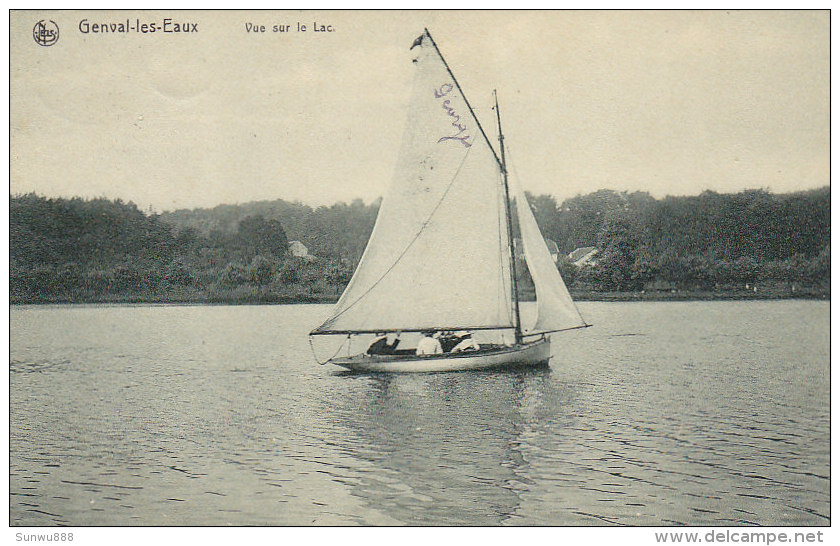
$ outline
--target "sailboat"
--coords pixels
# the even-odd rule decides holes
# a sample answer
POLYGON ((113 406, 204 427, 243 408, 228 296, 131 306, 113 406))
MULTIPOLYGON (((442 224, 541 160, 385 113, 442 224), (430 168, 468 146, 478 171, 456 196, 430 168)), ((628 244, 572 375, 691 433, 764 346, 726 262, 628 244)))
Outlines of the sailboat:
POLYGON ((589 326, 580 315, 551 257, 522 189, 509 185, 498 100, 494 95, 499 147, 498 155, 428 29, 409 48, 415 73, 407 123, 391 185, 384 196, 371 236, 356 270, 329 318, 311 332, 309 336, 340 335, 350 340, 359 335, 381 334, 398 335, 402 341, 419 333, 466 332, 487 337, 476 350, 418 355, 409 338, 408 348, 401 344, 389 354, 352 353, 349 340, 346 356, 335 355, 324 362, 363 372, 430 372, 545 365, 551 357, 551 334, 589 326), (524 259, 534 283, 537 300, 535 322, 523 329, 517 280, 512 201, 516 209, 524 259))

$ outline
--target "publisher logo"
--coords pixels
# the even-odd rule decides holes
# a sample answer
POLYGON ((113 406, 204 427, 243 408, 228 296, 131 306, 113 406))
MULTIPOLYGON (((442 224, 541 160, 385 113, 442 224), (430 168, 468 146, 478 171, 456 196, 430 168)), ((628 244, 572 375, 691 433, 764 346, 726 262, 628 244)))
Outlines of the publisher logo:
POLYGON ((33 29, 33 37, 36 43, 41 46, 51 46, 57 42, 59 37, 59 29, 57 24, 51 20, 48 21, 40 20, 35 25, 33 29))

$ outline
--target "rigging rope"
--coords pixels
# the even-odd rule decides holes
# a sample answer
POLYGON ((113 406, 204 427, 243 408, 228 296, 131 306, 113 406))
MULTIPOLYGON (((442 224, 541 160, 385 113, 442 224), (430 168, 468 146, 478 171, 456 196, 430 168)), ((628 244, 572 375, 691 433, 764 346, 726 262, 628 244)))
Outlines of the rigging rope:
MULTIPOLYGON (((508 168, 512 169, 515 180, 516 179, 518 187, 522 189, 521 181, 516 170, 515 164, 513 160, 512 146, 508 143, 506 146, 507 156, 505 166, 508 168)), ((518 250, 522 252, 524 257, 524 235, 522 234, 521 221, 517 210, 517 226, 519 227, 520 237, 520 248, 518 250)), ((530 266, 525 258, 521 261, 525 263, 525 268, 530 275, 530 266)), ((522 327, 521 330, 523 335, 529 335, 525 333, 526 328, 522 327)), ((520 197, 514 192, 513 199, 517 199, 520 197)), ((516 260, 516 256, 514 256, 514 260, 516 260)), ((513 207, 512 202, 510 207, 513 207)))
MULTIPOLYGON (((319 365, 324 365, 336 357, 344 346, 345 344, 344 342, 340 345, 337 351, 328 359, 324 361, 319 360, 314 347, 311 334, 309 337, 309 344, 314 358, 319 365)), ((348 333, 346 340, 350 340, 350 336, 348 333)))

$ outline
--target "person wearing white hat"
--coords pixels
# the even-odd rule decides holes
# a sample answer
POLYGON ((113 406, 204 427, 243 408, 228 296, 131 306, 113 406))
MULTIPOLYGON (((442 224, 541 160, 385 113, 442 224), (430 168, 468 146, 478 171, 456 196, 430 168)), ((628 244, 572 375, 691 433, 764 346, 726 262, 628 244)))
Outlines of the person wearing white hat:
POLYGON ((389 344, 387 340, 387 336, 385 332, 379 332, 369 347, 366 352, 369 355, 380 355, 395 354, 396 348, 400 341, 399 338, 395 339, 393 343, 389 344))
POLYGON ((475 341, 472 337, 471 332, 459 332, 457 335, 460 341, 452 350, 453 353, 467 351, 475 350, 479 350, 480 346, 475 341))

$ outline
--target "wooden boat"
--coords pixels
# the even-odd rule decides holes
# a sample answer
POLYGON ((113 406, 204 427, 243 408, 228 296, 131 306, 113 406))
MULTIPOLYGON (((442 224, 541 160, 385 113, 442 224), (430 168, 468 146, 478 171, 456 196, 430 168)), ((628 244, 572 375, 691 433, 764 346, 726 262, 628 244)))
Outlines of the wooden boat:
POLYGON ((551 356, 550 351, 550 341, 546 339, 538 339, 537 341, 510 346, 500 345, 489 345, 476 351, 453 353, 445 353, 438 355, 417 355, 411 350, 391 355, 371 355, 363 354, 341 358, 333 358, 329 362, 353 371, 368 372, 386 372, 391 373, 461 371, 511 367, 547 365, 551 356))
POLYGON ((362 258, 331 316, 309 336, 342 335, 348 340, 347 356, 335 356, 323 362, 365 372, 427 372, 544 365, 551 358, 550 334, 588 326, 579 313, 549 253, 523 191, 517 185, 511 192, 497 98, 494 105, 498 127, 499 155, 494 148, 431 35, 426 29, 410 48, 415 74, 407 125, 392 182, 383 199, 375 225, 362 258), (352 339, 380 333, 410 337, 427 332, 466 331, 485 337, 478 351, 419 355, 403 344, 391 355, 351 354, 352 339), (517 280, 515 233, 521 241, 522 253, 535 287, 537 299, 536 320, 532 326, 522 329, 517 280), (517 233, 514 229, 513 206, 516 210, 517 233))

